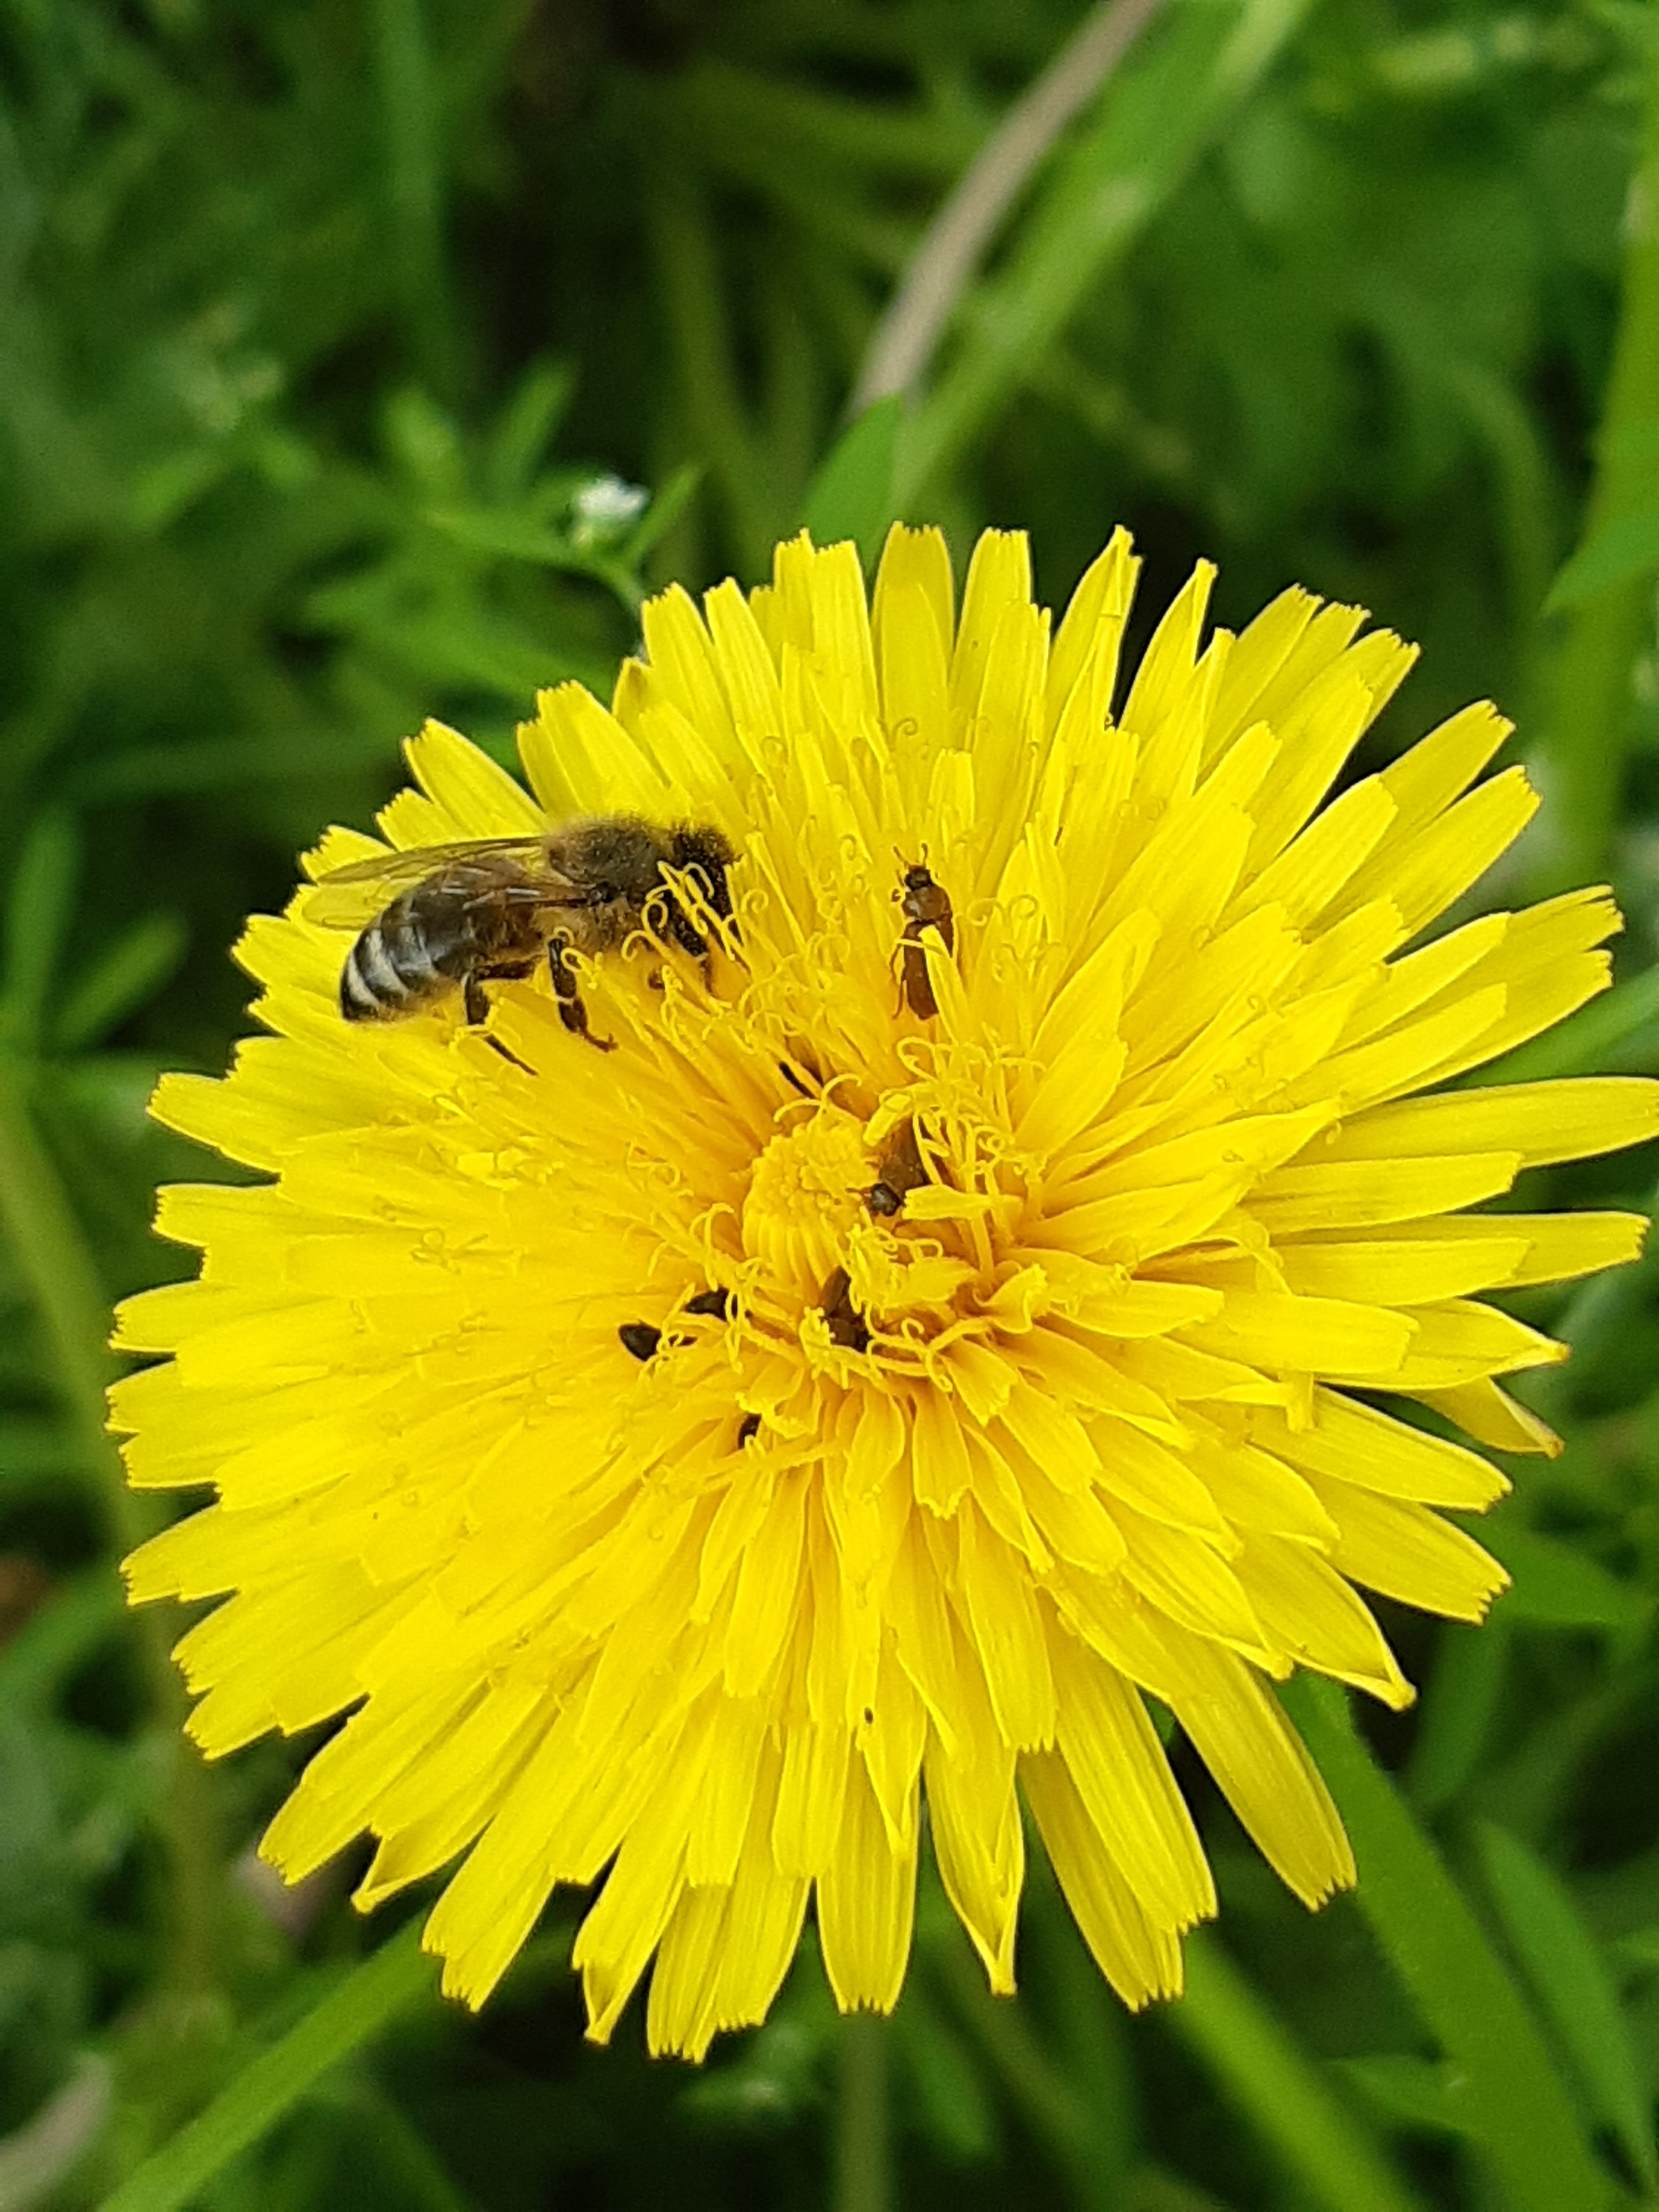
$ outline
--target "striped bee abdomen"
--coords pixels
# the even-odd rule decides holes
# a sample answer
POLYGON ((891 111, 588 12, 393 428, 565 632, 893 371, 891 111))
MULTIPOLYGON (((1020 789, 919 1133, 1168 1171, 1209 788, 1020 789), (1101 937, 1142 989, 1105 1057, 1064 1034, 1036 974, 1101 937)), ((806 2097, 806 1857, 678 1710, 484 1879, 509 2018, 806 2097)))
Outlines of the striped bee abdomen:
MULTIPOLYGON (((502 935, 519 935, 519 928, 503 930, 501 916, 482 903, 472 882, 452 886, 437 878, 398 896, 357 938, 342 969, 339 995, 342 1015, 349 1022, 394 1019, 462 981, 485 957, 500 951, 502 935)), ((515 913, 513 921, 523 927, 529 918, 515 913)))

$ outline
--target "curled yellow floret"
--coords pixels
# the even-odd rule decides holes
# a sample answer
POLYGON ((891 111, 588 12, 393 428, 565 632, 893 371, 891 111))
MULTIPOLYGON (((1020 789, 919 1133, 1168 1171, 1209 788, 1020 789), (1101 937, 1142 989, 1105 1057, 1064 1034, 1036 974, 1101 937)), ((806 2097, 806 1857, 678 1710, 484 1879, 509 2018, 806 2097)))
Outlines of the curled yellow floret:
MULTIPOLYGON (((459 1860, 426 1929, 452 1992, 482 2002, 560 1884, 601 1884, 575 1944, 593 2035, 604 2039, 649 1966, 648 2040, 689 2054, 768 2010, 811 1905, 840 2004, 890 2008, 905 1975, 924 1815, 942 1882, 998 1990, 1012 1989, 1028 1814, 1101 1968, 1131 2005, 1180 1989, 1182 1932, 1215 1911, 1210 1870, 1146 1698, 1168 1709, 1284 1881, 1314 1905, 1354 1875, 1335 1809, 1267 1685, 1305 1666, 1402 1706, 1413 1693, 1356 1584, 1461 1620, 1480 1619, 1504 1574, 1440 1509, 1480 1511, 1506 1486, 1483 1457, 1373 1403, 1396 1393, 1505 1451, 1553 1443, 1494 1379, 1563 1352, 1480 1295, 1628 1261, 1644 1226, 1636 1215, 1477 1213, 1527 1166, 1626 1146, 1659 1133, 1659 1085, 1595 1079, 1411 1096, 1502 1054, 1603 988, 1616 909, 1595 890, 1419 939, 1520 832, 1536 801, 1518 769, 1482 778, 1509 726, 1482 704, 1330 799, 1349 755, 1413 657, 1353 611, 1288 591, 1239 635, 1205 631, 1207 566, 1169 609, 1127 687, 1118 661, 1138 563, 1117 534, 1051 634, 1018 534, 980 540, 958 610, 940 535, 895 529, 869 604, 854 548, 781 545, 769 587, 657 598, 608 710, 574 684, 546 693, 520 739, 528 793, 459 735, 432 725, 408 748, 415 782, 380 817, 386 848, 520 836, 612 811, 716 827, 733 850, 729 922, 683 877, 706 960, 656 921, 574 971, 600 1050, 562 1026, 547 972, 491 986, 489 1022, 469 1028, 457 993, 400 1020, 348 1025, 337 1009, 343 938, 306 912, 254 920, 240 948, 264 1025, 225 1079, 165 1079, 157 1117, 270 1178, 166 1190, 158 1226, 204 1252, 201 1279, 129 1301, 118 1341, 164 1355, 113 1393, 135 1485, 214 1485, 217 1498, 129 1561, 134 1598, 224 1596, 179 1646, 206 1753, 350 1716, 312 1760, 262 1848, 293 1879, 368 1832, 365 1906, 459 1860)), ((322 875, 385 848, 333 830, 307 864, 322 875)))

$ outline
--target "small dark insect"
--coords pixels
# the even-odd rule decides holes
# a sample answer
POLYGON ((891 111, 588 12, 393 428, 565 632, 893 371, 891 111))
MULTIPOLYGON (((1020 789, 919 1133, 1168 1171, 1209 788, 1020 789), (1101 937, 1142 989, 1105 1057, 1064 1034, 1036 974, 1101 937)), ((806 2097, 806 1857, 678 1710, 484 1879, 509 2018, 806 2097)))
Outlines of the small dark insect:
POLYGON ((704 1291, 688 1301, 683 1310, 686 1315, 726 1320, 732 1316, 734 1302, 730 1291, 718 1287, 704 1291))
POLYGON ((662 1331, 649 1323, 635 1322, 619 1325, 617 1334, 625 1349, 638 1361, 647 1362, 656 1354, 662 1340, 662 1331))
POLYGON ((842 1346, 860 1352, 867 1348, 871 1334, 864 1319, 851 1303, 849 1278, 845 1268, 836 1267, 826 1282, 820 1304, 833 1341, 842 1346))
POLYGON ((660 828, 638 817, 620 814, 575 820, 537 836, 472 842, 393 854, 334 871, 318 885, 306 905, 307 919, 360 932, 341 970, 341 1013, 349 1023, 395 1019, 414 1012, 459 986, 469 1024, 483 1023, 488 1013, 487 981, 526 977, 545 957, 565 1029, 605 1050, 611 1042, 593 1036, 566 953, 600 954, 616 950, 644 921, 648 903, 661 895, 664 933, 696 957, 707 957, 708 942, 671 889, 665 869, 696 873, 712 911, 725 918, 732 912, 726 872, 736 855, 719 830, 687 822, 660 828))
POLYGON ((906 921, 902 944, 903 994, 912 1012, 923 1020, 937 1016, 938 1006, 921 940, 922 931, 931 927, 937 932, 947 953, 955 951, 954 909, 950 897, 923 862, 904 866, 900 898, 906 921))
POLYGON ((899 1213, 908 1192, 923 1185, 928 1179, 917 1145, 914 1122, 907 1119, 891 1133, 878 1166, 878 1178, 863 1194, 866 1208, 872 1217, 890 1218, 899 1213))
POLYGON ((760 1415, 751 1413, 745 1415, 740 1425, 738 1436, 738 1444, 739 1448, 746 1446, 758 1431, 761 1425, 760 1415))

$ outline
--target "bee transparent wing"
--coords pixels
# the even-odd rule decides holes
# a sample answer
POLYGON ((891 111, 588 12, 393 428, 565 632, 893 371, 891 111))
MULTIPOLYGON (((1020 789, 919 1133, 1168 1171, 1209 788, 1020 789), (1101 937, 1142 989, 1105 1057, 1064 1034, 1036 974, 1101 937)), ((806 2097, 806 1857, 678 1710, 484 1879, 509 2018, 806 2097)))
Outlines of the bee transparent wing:
POLYGON ((448 844, 392 852, 331 871, 308 892, 302 908, 304 920, 325 927, 356 929, 366 927, 399 893, 437 874, 459 870, 478 876, 480 893, 528 902, 557 902, 562 879, 547 867, 545 839, 536 836, 483 841, 461 841, 448 844), (489 863, 497 858, 517 860, 536 881, 504 884, 489 863))

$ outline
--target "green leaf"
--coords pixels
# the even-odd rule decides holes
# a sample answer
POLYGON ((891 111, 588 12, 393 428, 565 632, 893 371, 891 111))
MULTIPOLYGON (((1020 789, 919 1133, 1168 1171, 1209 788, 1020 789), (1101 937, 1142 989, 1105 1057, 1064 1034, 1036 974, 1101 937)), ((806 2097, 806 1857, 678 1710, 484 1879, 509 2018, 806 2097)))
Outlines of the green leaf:
POLYGON ((653 495, 650 505, 635 526, 620 555, 630 567, 636 566, 684 514, 702 482, 702 471, 696 465, 684 465, 676 470, 653 495))
POLYGON ((389 452, 410 483, 434 503, 463 496, 465 487, 466 465, 461 440, 453 421, 423 390, 407 387, 394 392, 386 403, 384 418, 385 437, 389 452))
POLYGON ((574 384, 574 372, 568 363, 536 362, 524 374, 489 439, 485 467, 485 485, 494 502, 508 507, 527 494, 538 467, 569 403, 574 384))
POLYGON ((497 510, 445 507, 426 509, 424 519, 455 542, 473 550, 527 562, 564 568, 585 566, 568 535, 522 515, 497 510))
POLYGON ((1611 1575, 1573 1546, 1527 1528, 1501 1516, 1479 1528, 1479 1540, 1511 1574, 1511 1588, 1500 1600, 1506 1620, 1559 1627, 1626 1629, 1643 1625, 1652 1611, 1653 1600, 1647 1593, 1611 1575))
POLYGON ((866 568, 874 562, 889 525, 896 519, 895 468, 904 400, 896 393, 872 405, 846 430, 817 471, 805 496, 801 519, 817 543, 823 544, 850 538, 855 540, 866 568))
POLYGON ((1558 573, 1545 604, 1545 612, 1554 612, 1586 603, 1610 589, 1659 566, 1659 501, 1615 517, 1574 553, 1558 573))
POLYGON ((1512 1948, 1576 2067, 1594 2112, 1610 2127, 1650 2192, 1659 2191, 1659 2158, 1656 2157, 1650 2104, 1642 2087, 1635 2051, 1607 1965, 1570 1893, 1557 1874, 1512 1834, 1492 1824, 1481 1825, 1478 1841, 1489 1888, 1512 1948))
POLYGON ((156 915, 141 919, 106 949, 70 989, 62 1009, 52 1025, 52 1042, 59 1051, 72 1054, 100 1042, 106 1033, 147 1001, 170 978, 186 949, 187 933, 182 920, 173 915, 156 915))
POLYGON ((204 2111, 149 2158, 103 2201, 99 2212, 180 2212, 204 2186, 286 2115, 335 2064, 367 2045, 392 2018, 432 1991, 437 1967, 420 1950, 420 1923, 411 1921, 274 2045, 252 2060, 204 2111))
POLYGON ((1610 1954, 1620 1966, 1644 1971, 1659 1966, 1659 1925, 1651 1925, 1630 1930, 1615 1940, 1609 1948, 1610 1954))
POLYGON ((228 476, 245 457, 241 449, 222 441, 191 447, 146 468, 131 482, 126 502, 126 513, 132 527, 143 535, 159 535, 185 511, 228 476))
POLYGON ((1358 1867, 1357 1902, 1443 2051, 1467 2078, 1469 2121, 1504 2190, 1507 2212, 1594 2212, 1610 2203, 1610 2179, 1594 2157, 1576 2112, 1531 2011, 1435 1848, 1356 1733, 1344 1691, 1332 1684, 1303 1675, 1280 1694, 1304 1736, 1347 1826, 1358 1867))
POLYGON ((1380 2054, 1338 2062, 1340 2070, 1386 2118, 1410 2130, 1466 2136, 1474 2131, 1468 2106, 1468 2081, 1455 2068, 1409 2054, 1380 2054))
POLYGON ((1480 1072, 1480 1082, 1506 1084, 1598 1072, 1644 1068, 1659 1058, 1659 964, 1620 983, 1553 1030, 1480 1072))
POLYGON ((1280 2020, 1213 1936, 1205 1931, 1185 1939, 1187 1993, 1159 2017, 1216 2076, 1227 2097, 1241 2110, 1310 2197, 1337 2212, 1411 2212, 1419 2201, 1391 2167, 1364 2122, 1333 2090, 1280 2020))
POLYGON ((1433 1674, 1425 1696, 1406 1779, 1408 1794, 1419 1812, 1431 1815, 1457 1796, 1474 1772, 1501 1703, 1510 1645, 1506 1614, 1501 1612, 1494 1620, 1478 1627, 1447 1623, 1439 1632, 1433 1674))
POLYGON ((33 824, 16 865, 8 900, 3 994, 3 1027, 21 1043, 30 1043, 38 1036, 64 933, 70 921, 81 859, 80 833, 71 816, 54 808, 40 814, 33 824))

